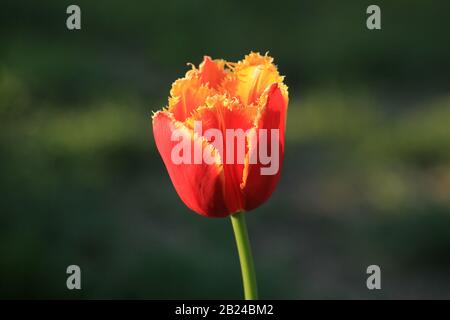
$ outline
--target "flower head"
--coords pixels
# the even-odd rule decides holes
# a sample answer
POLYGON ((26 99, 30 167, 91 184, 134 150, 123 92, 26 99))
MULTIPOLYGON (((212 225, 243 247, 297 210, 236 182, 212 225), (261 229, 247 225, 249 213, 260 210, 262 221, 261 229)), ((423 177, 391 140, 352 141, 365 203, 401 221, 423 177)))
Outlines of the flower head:
POLYGON ((221 217, 240 211, 246 211, 256 208, 270 197, 279 179, 284 153, 284 138, 288 93, 287 88, 273 63, 273 59, 267 55, 263 56, 257 53, 250 53, 241 62, 233 63, 222 60, 213 60, 207 55, 197 69, 194 65, 184 77, 173 82, 167 107, 153 115, 153 131, 156 144, 176 191, 185 204, 194 211, 204 216, 221 217))

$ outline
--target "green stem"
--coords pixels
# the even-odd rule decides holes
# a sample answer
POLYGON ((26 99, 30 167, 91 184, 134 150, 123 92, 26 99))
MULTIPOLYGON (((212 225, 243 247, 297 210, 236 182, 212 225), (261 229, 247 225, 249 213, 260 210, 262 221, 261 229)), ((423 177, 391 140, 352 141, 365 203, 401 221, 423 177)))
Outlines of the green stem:
POLYGON ((233 215, 231 215, 231 219, 235 237, 240 261, 243 283, 245 300, 254 300, 258 299, 257 285, 256 278, 251 250, 246 224, 244 213, 240 212, 233 215))

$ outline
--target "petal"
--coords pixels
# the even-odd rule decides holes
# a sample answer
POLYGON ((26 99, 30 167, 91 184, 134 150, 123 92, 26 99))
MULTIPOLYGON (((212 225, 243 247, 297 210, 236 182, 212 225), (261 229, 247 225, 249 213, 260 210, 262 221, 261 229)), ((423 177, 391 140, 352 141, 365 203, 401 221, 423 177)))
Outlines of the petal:
POLYGON ((208 56, 204 56, 204 60, 199 67, 199 73, 201 80, 202 84, 208 84, 212 88, 217 89, 220 84, 225 77, 226 73, 224 69, 225 61, 223 60, 213 60, 208 56))
POLYGON ((172 133, 176 130, 180 130, 184 138, 190 141, 192 150, 196 146, 201 148, 202 152, 206 148, 212 148, 204 141, 199 137, 195 137, 192 131, 181 123, 175 120, 171 113, 165 111, 160 111, 155 114, 153 118, 153 133, 158 150, 163 160, 173 184, 178 194, 184 203, 194 211, 202 215, 212 217, 223 217, 230 214, 224 198, 223 179, 223 168, 219 163, 208 165, 203 161, 199 164, 195 164, 192 157, 191 164, 175 164, 172 160, 172 150, 180 142, 176 141, 171 141, 172 133))
POLYGON ((172 88, 170 92, 171 96, 169 99, 169 105, 168 109, 174 116, 176 120, 183 121, 191 115, 192 111, 200 106, 205 104, 206 98, 215 92, 205 84, 202 84, 201 78, 199 77, 198 70, 192 69, 186 73, 185 78, 179 79, 172 84, 172 88))
POLYGON ((273 59, 267 55, 262 56, 258 53, 252 53, 247 55, 244 60, 236 64, 233 69, 233 76, 226 78, 223 85, 224 89, 237 96, 244 105, 249 105, 257 102, 262 93, 273 83, 278 83, 283 81, 283 77, 279 75, 276 67, 273 63, 273 59))
POLYGON ((246 161, 241 187, 243 191, 244 197, 246 199, 244 208, 246 211, 251 210, 259 206, 269 198, 274 190, 279 180, 284 156, 284 136, 287 106, 287 92, 284 87, 274 83, 267 92, 267 99, 256 122, 257 126, 255 129, 253 137, 249 140, 249 150, 246 161), (279 129, 279 138, 278 142, 279 148, 277 148, 278 156, 278 164, 276 173, 271 175, 265 175, 261 174, 261 169, 266 166, 260 163, 259 158, 257 163, 253 164, 249 163, 249 157, 259 151, 261 144, 259 140, 259 133, 263 129, 267 129, 267 148, 270 154, 271 146, 271 138, 272 134, 271 129, 279 129))
MULTIPOLYGON (((236 212, 242 209, 244 204, 244 200, 240 186, 242 181, 245 159, 247 152, 247 142, 246 131, 253 127, 256 108, 245 108, 238 103, 237 100, 229 101, 223 96, 214 96, 207 100, 207 106, 200 108, 194 112, 192 117, 187 121, 187 125, 192 129, 194 128, 194 121, 201 124, 203 137, 208 129, 217 129, 221 134, 223 140, 218 143, 222 145, 217 148, 221 156, 224 172, 224 181, 225 198, 230 212, 236 212), (227 147, 230 148, 230 153, 227 152, 227 147)), ((209 135, 209 142, 214 143, 209 135)))

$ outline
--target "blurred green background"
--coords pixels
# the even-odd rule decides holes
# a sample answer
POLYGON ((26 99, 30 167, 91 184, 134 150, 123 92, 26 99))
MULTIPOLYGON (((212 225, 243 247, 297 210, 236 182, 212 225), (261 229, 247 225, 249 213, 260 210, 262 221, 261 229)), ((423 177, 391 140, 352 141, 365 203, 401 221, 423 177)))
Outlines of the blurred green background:
POLYGON ((206 219, 191 212, 182 204, 174 190, 153 141, 150 114, 166 105, 171 83, 188 69, 186 62, 199 63, 205 54, 235 62, 252 50, 271 53, 290 88, 287 133, 286 160, 280 185, 268 203, 247 215, 262 299, 345 298, 450 298, 450 19, 450 1, 376 1, 382 11, 382 31, 369 31, 366 27, 366 8, 372 1, 141 1, 6 1, 1 1, 0 16, 0 298, 242 298, 240 269, 229 219, 206 219), (66 6, 75 3, 82 8, 82 30, 69 32, 66 27, 66 6), (66 290, 66 267, 72 263, 82 267, 82 290, 66 290), (366 287, 366 268, 375 263, 382 269, 382 291, 369 291, 366 287))

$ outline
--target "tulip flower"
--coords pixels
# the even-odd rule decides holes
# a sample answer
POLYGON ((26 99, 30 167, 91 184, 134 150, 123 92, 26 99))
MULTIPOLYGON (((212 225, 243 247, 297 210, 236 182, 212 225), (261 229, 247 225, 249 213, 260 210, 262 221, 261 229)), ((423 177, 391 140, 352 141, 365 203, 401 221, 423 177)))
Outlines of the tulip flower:
POLYGON ((251 52, 242 61, 235 63, 205 57, 199 67, 192 66, 183 78, 176 80, 172 86, 167 107, 153 115, 153 132, 157 148, 162 158, 175 189, 184 203, 195 212, 206 217, 223 217, 230 216, 235 234, 243 274, 245 299, 257 298, 256 282, 248 237, 243 213, 256 208, 266 201, 271 195, 279 181, 284 154, 284 137, 288 97, 288 90, 270 56, 251 52))

